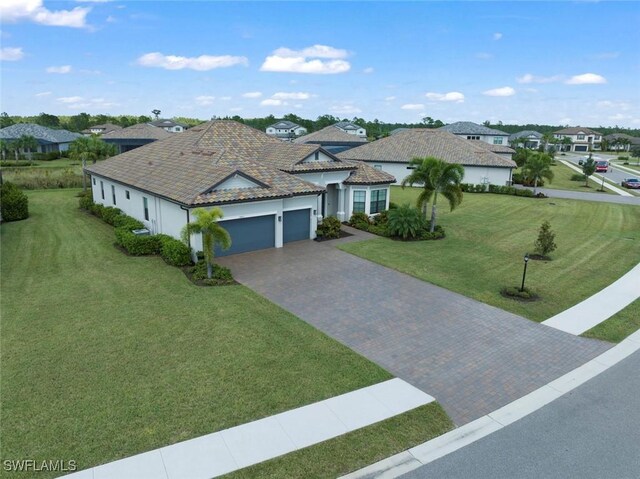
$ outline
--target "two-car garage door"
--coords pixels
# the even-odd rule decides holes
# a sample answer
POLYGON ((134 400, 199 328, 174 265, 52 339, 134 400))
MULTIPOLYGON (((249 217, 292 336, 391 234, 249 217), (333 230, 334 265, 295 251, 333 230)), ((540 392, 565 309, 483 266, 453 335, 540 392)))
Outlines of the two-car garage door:
MULTIPOLYGON (((228 231, 232 240, 232 246, 224 252, 216 245, 215 256, 224 256, 275 247, 276 215, 265 215, 261 216, 222 221, 219 224, 228 231)), ((283 243, 310 238, 310 209, 299 210, 287 211, 283 212, 283 243)))

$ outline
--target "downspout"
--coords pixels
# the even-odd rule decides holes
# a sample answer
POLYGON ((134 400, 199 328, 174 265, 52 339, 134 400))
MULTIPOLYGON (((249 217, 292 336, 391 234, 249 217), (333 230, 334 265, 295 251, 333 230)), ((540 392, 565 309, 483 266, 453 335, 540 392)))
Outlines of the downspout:
MULTIPOLYGON (((186 211, 187 215, 187 224, 191 223, 190 222, 190 212, 188 208, 186 208, 182 205, 180 205, 180 208, 185 211, 186 211)), ((192 248, 190 239, 191 235, 188 235, 187 240, 188 238, 188 244, 190 251, 192 248)))

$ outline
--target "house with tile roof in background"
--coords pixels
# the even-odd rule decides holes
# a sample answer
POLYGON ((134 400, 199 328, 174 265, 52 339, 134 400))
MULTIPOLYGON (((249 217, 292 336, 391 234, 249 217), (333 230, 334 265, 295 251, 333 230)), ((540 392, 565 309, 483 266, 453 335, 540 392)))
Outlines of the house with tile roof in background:
POLYGON ((608 143, 608 149, 612 151, 630 151, 634 147, 640 146, 640 137, 635 137, 627 134, 621 133, 613 133, 615 134, 610 134, 603 137, 608 143))
POLYGON ((175 122, 174 120, 166 119, 158 119, 149 123, 149 124, 155 127, 164 129, 166 131, 172 133, 180 133, 186 130, 187 126, 183 124, 175 122))
POLYGON ((109 123, 91 126, 81 132, 84 136, 89 136, 93 134, 100 135, 114 131, 122 129, 121 126, 109 123))
POLYGON ((354 123, 346 121, 341 121, 333 125, 337 128, 345 132, 345 133, 366 139, 367 138, 366 129, 354 123))
POLYGON ((468 140, 473 140, 482 141, 491 144, 508 146, 509 134, 504 132, 471 122, 463 121, 454 123, 438 128, 438 130, 445 131, 468 140))
MULTIPOLYGON (((215 120, 191 128, 183 133, 170 136, 87 167, 85 171, 91 176, 93 199, 96 203, 119 208, 126 214, 142 221, 152 234, 163 233, 179 239, 182 228, 190 221, 192 209, 199 207, 220 207, 225 215, 220 224, 230 233, 233 245, 226 251, 215 251, 218 256, 281 246, 292 241, 314 238, 318 222, 328 215, 345 221, 357 210, 372 215, 389 207, 389 185, 395 181, 394 177, 365 163, 340 159, 316 144, 299 144, 281 141, 243 124, 228 120, 215 120)), ((192 236, 189 243, 194 251, 202 250, 201 236, 192 236)))
POLYGON ((101 135, 101 139, 107 143, 115 145, 118 153, 123 153, 156 141, 172 137, 175 133, 170 133, 164 129, 156 127, 146 123, 141 123, 109 132, 101 135))
MULTIPOLYGON (((554 138, 560 141, 567 139, 571 141, 568 151, 579 152, 585 152, 600 149, 600 144, 602 137, 601 133, 588 128, 578 127, 569 127, 553 132, 554 138)), ((562 143, 558 144, 562 148, 562 143)), ((569 146, 568 142, 566 146, 569 146)))
POLYGON ((435 157, 447 162, 461 164, 465 171, 463 182, 473 184, 483 184, 506 185, 510 184, 512 170, 517 166, 511 158, 514 150, 503 145, 495 145, 475 140, 469 140, 440 129, 408 129, 382 139, 337 154, 339 159, 364 162, 395 177, 395 184, 400 184, 410 173, 409 163, 414 158, 435 157), (500 148, 499 152, 492 151, 500 148))
POLYGON ((24 123, 19 123, 0 129, 0 139, 4 141, 11 142, 18 140, 24 136, 30 136, 35 138, 38 143, 38 147, 35 153, 46 153, 59 152, 68 150, 70 144, 76 139, 82 135, 62 129, 53 129, 36 124, 24 123))
POLYGON ((366 137, 362 137, 357 135, 348 133, 334 125, 330 125, 320 130, 297 138, 293 140, 294 143, 303 144, 316 144, 320 145, 326 150, 334 154, 368 143, 366 137))
POLYGON ((531 130, 525 130, 509 135, 509 144, 513 146, 513 147, 517 147, 521 145, 525 148, 538 150, 542 143, 543 135, 537 131, 531 130))
POLYGON ((293 122, 286 120, 281 120, 271 125, 266 128, 266 134, 277 138, 284 141, 291 141, 300 136, 307 134, 307 129, 293 122))

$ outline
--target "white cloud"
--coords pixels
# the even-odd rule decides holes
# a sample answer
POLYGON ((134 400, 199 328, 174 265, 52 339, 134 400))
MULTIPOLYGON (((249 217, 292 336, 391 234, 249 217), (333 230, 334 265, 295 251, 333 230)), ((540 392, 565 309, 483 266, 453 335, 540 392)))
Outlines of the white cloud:
POLYGON ((137 63, 142 66, 147 67, 156 67, 171 70, 190 69, 200 71, 206 71, 218 68, 224 68, 239 65, 248 66, 248 59, 243 56, 235 56, 225 55, 219 56, 203 55, 196 57, 187 57, 171 55, 167 55, 157 52, 153 52, 142 55, 138 58, 137 63))
POLYGON ((488 60, 493 58, 493 55, 489 53, 484 52, 480 52, 475 55, 477 59, 488 60))
POLYGON ((3 0, 0 4, 0 17, 2 17, 3 21, 12 23, 22 21, 29 21, 43 25, 54 26, 60 26, 76 28, 87 28, 86 19, 87 14, 91 11, 91 7, 76 7, 71 10, 64 10, 52 11, 43 6, 43 0, 3 0))
POLYGON ((263 94, 262 92, 256 91, 254 92, 249 92, 242 94, 242 97, 247 98, 258 98, 262 96, 263 94))
POLYGON ((624 111, 627 111, 631 109, 631 104, 621 101, 616 101, 604 100, 596 102, 596 106, 600 108, 611 109, 616 109, 624 111))
POLYGON ((260 69, 262 71, 299 73, 316 74, 334 74, 343 73, 349 71, 351 67, 350 63, 343 59, 348 56, 348 51, 323 45, 316 45, 297 51, 286 48, 279 48, 266 58, 260 69))
POLYGON ((502 39, 503 35, 502 33, 498 32, 497 32, 493 34, 493 39, 497 41, 498 40, 502 39))
POLYGON ((562 80, 562 75, 556 75, 548 77, 537 76, 527 73, 522 76, 515 79, 517 82, 522 84, 541 83, 551 83, 556 82, 562 80))
POLYGON ((330 106, 329 111, 332 113, 344 115, 348 115, 357 114, 362 112, 362 110, 356 106, 350 103, 343 104, 330 106))
POLYGON ((631 116, 622 114, 623 113, 617 113, 617 114, 609 116, 608 119, 612 121, 617 121, 626 120, 631 118, 631 116))
POLYGON ((286 100, 305 100, 310 98, 312 96, 308 93, 302 92, 295 92, 287 93, 283 92, 279 92, 274 94, 271 98, 275 99, 286 100))
POLYGON ((406 110, 422 110, 424 109, 424 105, 422 104, 405 104, 401 106, 401 109, 406 110))
POLYGON ((22 47, 2 47, 0 50, 0 61, 18 61, 24 57, 24 53, 22 47))
POLYGON ((64 65, 62 66, 55 66, 47 67, 46 70, 47 73, 66 74, 71 72, 73 68, 69 65, 64 65))
POLYGON ((108 23, 115 23, 117 22, 117 18, 111 15, 110 15, 104 20, 108 23))
POLYGON ((512 96, 515 94, 515 90, 511 87, 506 87, 491 89, 483 92, 483 94, 487 96, 500 97, 505 97, 512 96))
POLYGON ((465 98, 464 94, 460 92, 453 91, 446 93, 441 93, 429 92, 425 94, 426 98, 433 101, 450 102, 463 103, 465 98))
POLYGON ((393 101, 397 98, 394 96, 389 96, 385 98, 385 101, 393 101))
POLYGON ((604 53, 600 53, 592 55, 592 59, 593 58, 597 60, 601 60, 614 59, 619 57, 620 56, 620 52, 602 52, 604 53))
POLYGON ((216 97, 212 96, 202 95, 195 98, 196 102, 197 103, 201 106, 208 106, 213 104, 216 97))
POLYGON ((368 67, 363 70, 363 73, 368 74, 370 74, 374 72, 374 68, 372 67, 368 67))
POLYGON ((43 97, 51 95, 53 93, 50 91, 44 91, 46 92, 41 92, 34 95, 37 97, 43 97))
POLYGON ((266 99, 262 101, 261 101, 260 105, 263 106, 279 106, 283 105, 283 101, 282 100, 274 99, 266 99))
POLYGON ((67 104, 76 103, 83 101, 83 97, 77 96, 72 96, 70 97, 63 97, 57 98, 57 101, 67 104))
POLYGON ((224 96, 219 98, 221 99, 219 100, 228 101, 232 99, 232 97, 230 96, 224 96))
POLYGON ((565 83, 570 85, 587 84, 602 84, 607 83, 607 79, 600 75, 592 73, 584 73, 586 74, 577 75, 570 77, 565 83))

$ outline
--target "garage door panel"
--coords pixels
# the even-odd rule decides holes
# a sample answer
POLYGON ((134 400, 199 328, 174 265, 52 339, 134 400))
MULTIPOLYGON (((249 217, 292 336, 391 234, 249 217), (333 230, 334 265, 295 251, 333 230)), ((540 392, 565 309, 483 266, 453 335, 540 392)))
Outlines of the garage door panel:
POLYGON ((283 214, 283 242, 286 243, 294 241, 304 240, 310 238, 310 221, 311 209, 303 209, 299 210, 285 211, 283 214))
POLYGON ((232 242, 230 249, 224 251, 218 246, 214 249, 215 256, 223 256, 275 247, 275 214, 255 217, 238 219, 234 220, 221 221, 218 223, 229 232, 232 242))

